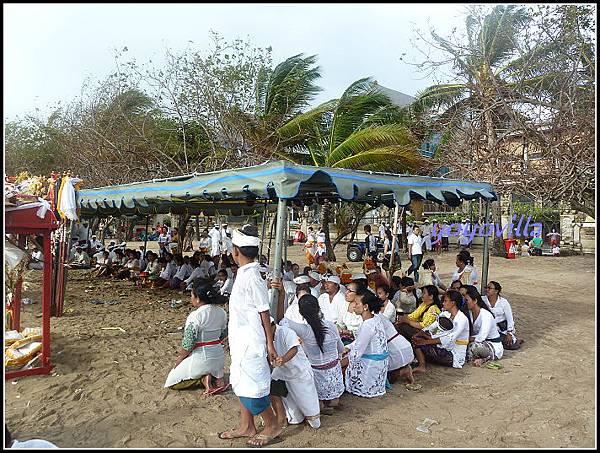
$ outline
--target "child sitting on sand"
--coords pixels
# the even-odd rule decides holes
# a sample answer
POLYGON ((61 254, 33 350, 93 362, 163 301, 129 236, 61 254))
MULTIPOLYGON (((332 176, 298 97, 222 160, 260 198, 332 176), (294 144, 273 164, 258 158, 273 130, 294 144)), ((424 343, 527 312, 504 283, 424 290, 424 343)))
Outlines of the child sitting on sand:
POLYGON ((306 419, 309 425, 314 428, 320 428, 320 409, 318 396, 310 363, 304 351, 300 346, 301 342, 296 333, 288 327, 276 325, 274 319, 270 318, 274 337, 274 346, 278 357, 275 361, 271 376, 272 380, 270 397, 279 426, 286 427, 286 419, 289 424, 300 424, 306 419))

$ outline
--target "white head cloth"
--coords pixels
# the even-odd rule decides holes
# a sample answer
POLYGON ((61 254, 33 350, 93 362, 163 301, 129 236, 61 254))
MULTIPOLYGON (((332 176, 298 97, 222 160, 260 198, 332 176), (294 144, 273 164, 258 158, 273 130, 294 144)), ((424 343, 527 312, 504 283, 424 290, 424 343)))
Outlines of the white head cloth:
POLYGON ((258 247, 260 244, 260 239, 257 237, 247 235, 236 229, 233 232, 232 237, 232 241, 233 245, 240 247, 250 246, 254 247, 258 247))

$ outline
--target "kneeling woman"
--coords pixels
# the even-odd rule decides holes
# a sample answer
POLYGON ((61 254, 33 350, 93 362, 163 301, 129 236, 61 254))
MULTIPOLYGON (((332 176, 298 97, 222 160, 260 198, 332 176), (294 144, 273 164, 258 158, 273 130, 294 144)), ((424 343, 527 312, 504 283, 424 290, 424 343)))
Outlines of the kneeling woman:
POLYGON ((501 338, 495 322, 494 316, 491 311, 484 302, 478 290, 473 285, 466 285, 464 297, 470 312, 470 317, 473 329, 469 345, 467 349, 467 361, 479 366, 490 360, 496 360, 502 358, 504 350, 501 338))
POLYGON ((197 309, 190 313, 186 321, 181 350, 174 367, 169 374, 164 386, 178 390, 201 384, 205 387, 204 395, 217 393, 227 388, 224 381, 224 351, 221 341, 226 335, 227 323, 227 315, 223 308, 216 305, 222 303, 223 299, 218 289, 209 284, 197 280, 192 287, 191 302, 197 309), (216 378, 216 387, 212 387, 212 377, 216 378))
POLYGON ((413 336, 413 343, 419 364, 417 368, 413 369, 413 373, 423 373, 426 369, 425 360, 449 367, 460 368, 465 364, 466 352, 471 328, 468 316, 464 313, 469 312, 460 293, 450 289, 443 297, 443 311, 440 315, 438 320, 413 336), (452 326, 445 330, 442 318, 450 318, 452 326))
POLYGON ((345 385, 348 392, 358 396, 367 397, 374 397, 384 395, 388 368, 389 356, 386 333, 380 317, 375 315, 379 314, 383 305, 383 301, 373 294, 367 291, 363 295, 356 298, 354 307, 355 313, 362 316, 363 322, 356 335, 356 340, 349 347, 349 352, 347 357, 348 365, 345 371, 345 385))

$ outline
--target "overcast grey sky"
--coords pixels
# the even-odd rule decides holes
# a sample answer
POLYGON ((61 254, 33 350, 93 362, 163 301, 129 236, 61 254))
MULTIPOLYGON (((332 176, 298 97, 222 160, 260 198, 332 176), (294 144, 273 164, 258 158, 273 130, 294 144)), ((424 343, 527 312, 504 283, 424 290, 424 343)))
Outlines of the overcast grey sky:
POLYGON ((462 24, 466 6, 461 4, 256 4, 4 4, 4 117, 9 119, 29 113, 44 117, 49 113, 48 106, 60 100, 65 104, 77 96, 86 77, 101 79, 115 70, 113 49, 128 46, 128 55, 141 63, 162 58, 165 47, 178 50, 186 48, 190 39, 198 49, 208 49, 210 29, 217 31, 228 40, 249 37, 254 44, 261 47, 272 46, 274 65, 297 53, 316 54, 323 74, 319 83, 324 89, 315 103, 339 96, 350 83, 364 76, 372 76, 382 85, 411 95, 431 84, 433 80, 418 80, 424 77, 411 66, 401 61, 399 56, 404 52, 415 61, 419 56, 410 43, 415 27, 426 30, 431 26, 443 34, 462 24))

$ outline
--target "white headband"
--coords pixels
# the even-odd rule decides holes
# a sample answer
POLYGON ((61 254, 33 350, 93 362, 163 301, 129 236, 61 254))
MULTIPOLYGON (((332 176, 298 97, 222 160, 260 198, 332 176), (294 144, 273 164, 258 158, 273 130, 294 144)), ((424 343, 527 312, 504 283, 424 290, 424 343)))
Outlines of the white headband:
POLYGON ((258 247, 260 244, 260 239, 257 237, 247 235, 243 233, 236 229, 233 231, 232 240, 233 245, 240 247, 250 246, 254 247, 258 247))

